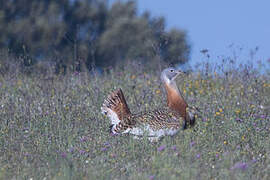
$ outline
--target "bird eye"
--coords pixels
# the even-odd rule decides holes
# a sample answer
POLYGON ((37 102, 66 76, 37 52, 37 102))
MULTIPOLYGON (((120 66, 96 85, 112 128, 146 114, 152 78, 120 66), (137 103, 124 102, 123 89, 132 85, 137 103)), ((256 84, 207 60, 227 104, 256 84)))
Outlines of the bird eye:
POLYGON ((174 72, 174 70, 172 69, 169 71, 174 72))

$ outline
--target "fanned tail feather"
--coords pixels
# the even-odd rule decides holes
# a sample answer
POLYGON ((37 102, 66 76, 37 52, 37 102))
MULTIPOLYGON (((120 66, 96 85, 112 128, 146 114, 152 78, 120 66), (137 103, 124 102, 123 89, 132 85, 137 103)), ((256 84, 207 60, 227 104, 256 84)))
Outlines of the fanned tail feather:
POLYGON ((131 115, 131 113, 126 102, 124 95, 121 89, 118 89, 110 94, 104 101, 104 102, 101 108, 103 114, 108 115, 112 122, 112 124, 117 124, 122 120, 127 117, 131 115))

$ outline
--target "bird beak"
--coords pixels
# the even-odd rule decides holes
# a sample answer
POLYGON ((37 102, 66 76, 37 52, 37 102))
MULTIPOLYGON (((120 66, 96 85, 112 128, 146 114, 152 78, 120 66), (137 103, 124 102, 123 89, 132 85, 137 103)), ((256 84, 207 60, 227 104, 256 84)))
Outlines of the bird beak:
POLYGON ((178 70, 177 74, 180 75, 187 75, 187 73, 183 71, 179 70, 178 70))

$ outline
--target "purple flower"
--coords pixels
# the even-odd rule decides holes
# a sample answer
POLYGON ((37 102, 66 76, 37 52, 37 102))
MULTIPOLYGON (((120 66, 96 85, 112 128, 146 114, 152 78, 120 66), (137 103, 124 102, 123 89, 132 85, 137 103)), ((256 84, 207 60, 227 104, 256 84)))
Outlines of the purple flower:
POLYGON ((162 151, 167 147, 165 145, 161 145, 161 146, 156 149, 160 152, 162 151))
POLYGON ((74 152, 74 148, 72 146, 69 150, 70 153, 74 152))
POLYGON ((80 138, 80 142, 84 142, 88 139, 84 136, 80 138))
POLYGON ((79 152, 81 155, 86 153, 86 151, 84 150, 79 150, 79 152))
POLYGON ((178 150, 177 149, 177 147, 175 145, 170 148, 174 151, 178 150))
POLYGON ((196 157, 197 158, 199 159, 201 155, 199 154, 197 154, 196 157))
POLYGON ((243 120, 239 118, 236 118, 236 121, 239 122, 243 122, 243 120))
POLYGON ((260 118, 265 119, 267 117, 265 115, 261 115, 260 118))
POLYGON ((252 159, 252 161, 250 162, 255 163, 258 161, 255 159, 256 158, 252 159))
POLYGON ((196 143, 197 142, 193 141, 190 143, 190 147, 193 147, 196 143))
POLYGON ((68 155, 64 152, 61 152, 61 156, 62 158, 66 158, 67 156, 68 155))
POLYGON ((112 158, 116 158, 118 156, 116 154, 112 153, 111 156, 112 158))
POLYGON ((231 166, 231 170, 238 169, 244 170, 247 169, 248 165, 246 164, 248 163, 238 162, 237 163, 236 162, 232 168, 231 166))
POLYGON ((107 150, 107 147, 103 147, 102 149, 101 147, 101 151, 103 151, 103 152, 107 150))
POLYGON ((156 176, 152 175, 150 177, 149 175, 149 180, 154 180, 154 177, 156 176))

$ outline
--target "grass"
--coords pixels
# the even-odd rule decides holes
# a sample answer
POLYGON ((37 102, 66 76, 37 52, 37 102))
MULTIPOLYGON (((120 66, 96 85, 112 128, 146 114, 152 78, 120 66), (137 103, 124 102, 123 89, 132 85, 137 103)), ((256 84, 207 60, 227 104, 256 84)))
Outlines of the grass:
MULTIPOLYGON (((123 70, 115 69, 101 76, 91 73, 75 73, 64 76, 49 75, 49 77, 27 76, 20 73, 0 76, 0 179, 161 179, 270 179, 270 172, 270 75, 266 73, 262 75, 258 74, 256 70, 251 68, 230 69, 225 72, 205 74, 204 68, 187 76, 178 79, 177 84, 188 102, 201 108, 203 118, 198 118, 194 128, 181 131, 173 137, 166 137, 157 143, 149 143, 148 139, 134 140, 130 135, 114 136, 109 134, 109 119, 100 114, 100 108, 105 97, 113 90, 120 87, 122 88, 132 112, 146 111, 165 104, 165 93, 159 79, 160 70, 154 70, 150 71, 138 65, 136 67, 132 65, 123 70)), ((222 69, 226 69, 225 65, 222 69)))

